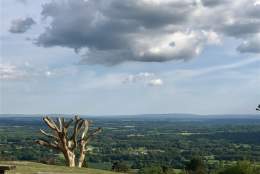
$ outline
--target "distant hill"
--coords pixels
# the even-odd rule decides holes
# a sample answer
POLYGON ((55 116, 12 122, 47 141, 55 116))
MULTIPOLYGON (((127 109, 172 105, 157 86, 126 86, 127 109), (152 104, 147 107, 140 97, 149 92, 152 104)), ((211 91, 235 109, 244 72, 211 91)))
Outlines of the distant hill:
MULTIPOLYGON (((81 117, 86 118, 112 118, 131 119, 146 119, 153 118, 151 119, 157 118, 161 118, 165 119, 169 118, 176 119, 245 119, 260 119, 260 114, 218 114, 213 115, 215 114, 203 115, 195 114, 177 113, 170 113, 166 114, 149 114, 129 115, 80 115, 81 117)), ((2 118, 16 118, 16 119, 29 117, 30 118, 36 118, 42 117, 47 115, 53 117, 60 117, 58 116, 67 117, 71 117, 75 115, 65 114, 0 114, 1 119, 2 118)))
POLYGON ((39 163, 29 162, 21 161, 17 161, 7 162, 5 161, 1 162, 0 160, 0 164, 4 164, 15 165, 16 167, 15 173, 24 174, 121 174, 103 170, 92 169, 88 168, 80 168, 82 169, 76 168, 70 168, 62 166, 51 165, 47 165, 39 163))

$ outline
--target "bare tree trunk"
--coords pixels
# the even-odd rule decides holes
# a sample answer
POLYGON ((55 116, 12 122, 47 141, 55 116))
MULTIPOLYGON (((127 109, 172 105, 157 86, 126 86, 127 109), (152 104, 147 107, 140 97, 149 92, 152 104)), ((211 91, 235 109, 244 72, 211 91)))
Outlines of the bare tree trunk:
POLYGON ((62 154, 64 154, 65 160, 66 161, 66 165, 70 167, 75 167, 76 166, 75 163, 75 154, 74 153, 69 151, 66 151, 62 154))
POLYGON ((81 168, 82 167, 85 160, 85 158, 86 154, 84 153, 80 153, 80 155, 78 163, 78 167, 81 168))
POLYGON ((86 149, 86 144, 87 142, 82 141, 80 144, 80 152, 78 162, 78 166, 80 169, 83 165, 86 155, 87 150, 86 149))
MULTIPOLYGON (((99 129, 96 129, 93 133, 88 135, 85 139, 82 138, 79 145, 80 150, 80 154, 78 160, 78 167, 80 168, 82 167, 85 160, 86 155, 87 151, 87 147, 86 146, 90 140, 98 134, 101 130, 101 128, 97 128, 99 129)), ((82 135, 84 138, 87 133, 88 129, 85 129, 85 133, 84 131, 82 135)), ((89 122, 85 122, 85 123, 84 127, 87 128, 88 128, 89 124, 90 124, 89 122)))

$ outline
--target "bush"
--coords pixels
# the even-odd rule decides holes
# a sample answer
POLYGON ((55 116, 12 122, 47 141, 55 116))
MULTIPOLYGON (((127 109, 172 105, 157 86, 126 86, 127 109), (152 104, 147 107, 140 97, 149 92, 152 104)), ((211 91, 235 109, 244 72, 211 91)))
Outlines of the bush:
POLYGON ((225 169, 218 173, 221 174, 260 174, 260 170, 259 170, 249 162, 245 162, 245 161, 243 162, 239 162, 235 165, 227 168, 225 169))
POLYGON ((185 169, 188 173, 189 174, 204 174, 208 173, 206 171, 206 167, 202 160, 199 158, 193 158, 188 164, 187 162, 185 169))
POLYGON ((125 172, 129 171, 129 167, 126 163, 122 162, 114 162, 112 166, 112 171, 119 172, 125 172))
POLYGON ((139 172, 139 174, 175 174, 174 170, 171 168, 164 166, 160 167, 162 166, 150 166, 152 167, 148 167, 142 168, 139 172))

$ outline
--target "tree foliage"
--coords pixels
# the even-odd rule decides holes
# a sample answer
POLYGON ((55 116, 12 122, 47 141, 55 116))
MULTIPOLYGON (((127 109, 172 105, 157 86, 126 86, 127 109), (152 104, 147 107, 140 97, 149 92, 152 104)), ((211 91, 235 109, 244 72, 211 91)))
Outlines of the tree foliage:
POLYGON ((251 164, 249 163, 251 162, 247 162, 246 161, 242 162, 238 162, 237 164, 230 167, 228 167, 222 171, 217 174, 260 174, 260 171, 256 169, 256 167, 251 164))
POLYGON ((192 159, 191 159, 189 163, 186 164, 185 171, 187 171, 188 174, 204 174, 208 173, 206 171, 206 167, 203 161, 199 158, 194 158, 192 159))
POLYGON ((119 161, 121 162, 116 161, 118 162, 114 162, 112 166, 112 171, 119 172, 128 172, 130 168, 126 163, 119 161))

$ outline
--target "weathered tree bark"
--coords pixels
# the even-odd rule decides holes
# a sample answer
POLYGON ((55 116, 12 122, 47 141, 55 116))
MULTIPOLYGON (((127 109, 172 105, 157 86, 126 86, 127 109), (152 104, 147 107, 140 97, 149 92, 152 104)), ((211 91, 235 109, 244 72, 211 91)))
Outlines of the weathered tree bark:
POLYGON ((52 133, 48 133, 43 130, 39 131, 48 138, 39 140, 35 142, 46 147, 54 149, 63 153, 67 166, 72 167, 82 167, 86 156, 87 150, 87 146, 90 140, 94 137, 101 131, 101 127, 97 129, 91 133, 88 133, 89 127, 91 125, 91 121, 82 119, 77 116, 67 122, 66 123, 64 118, 57 118, 56 123, 51 117, 44 117, 43 120, 46 124, 52 131, 52 133), (69 129, 72 122, 74 125, 73 129, 69 129), (79 151, 79 156, 75 156, 77 151, 79 151), (72 133, 68 133, 69 130, 72 133))

